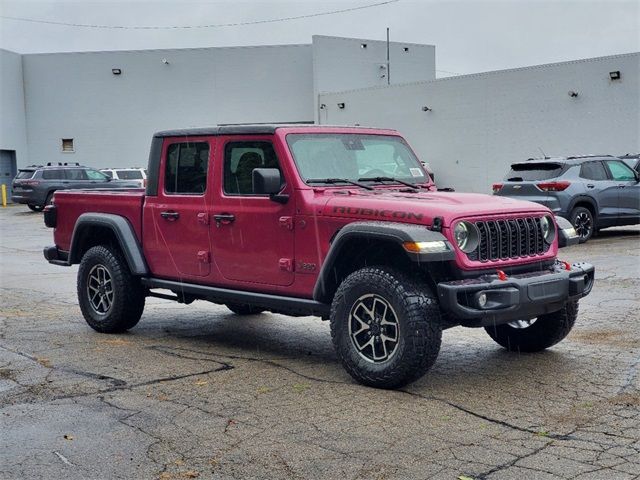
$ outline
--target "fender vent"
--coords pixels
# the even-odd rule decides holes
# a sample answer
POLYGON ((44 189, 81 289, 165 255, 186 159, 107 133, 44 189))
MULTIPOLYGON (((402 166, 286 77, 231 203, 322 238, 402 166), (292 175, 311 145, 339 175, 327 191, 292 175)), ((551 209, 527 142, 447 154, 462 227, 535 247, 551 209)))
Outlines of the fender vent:
POLYGON ((514 259, 542 254, 548 250, 549 245, 544 241, 539 217, 525 217, 514 219, 479 221, 475 222, 480 238, 478 248, 466 256, 471 260, 484 262, 491 260, 514 259))

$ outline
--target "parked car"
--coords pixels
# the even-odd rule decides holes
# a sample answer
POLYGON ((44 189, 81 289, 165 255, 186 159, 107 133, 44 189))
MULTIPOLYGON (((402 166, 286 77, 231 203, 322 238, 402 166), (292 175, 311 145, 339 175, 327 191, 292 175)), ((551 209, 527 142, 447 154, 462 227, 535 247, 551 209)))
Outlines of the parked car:
POLYGON ((535 159, 512 164, 504 182, 493 184, 493 194, 536 202, 546 206, 557 215, 567 218, 571 222, 579 236, 581 243, 585 242, 599 229, 615 226, 631 225, 640 223, 640 175, 619 158, 607 155, 601 156, 581 156, 535 159))
POLYGON ((146 187, 147 179, 147 174, 146 169, 142 168, 135 167, 133 168, 112 168, 100 169, 100 171, 109 177, 115 180, 122 180, 135 181, 139 187, 144 188, 146 187))
POLYGON ((626 154, 619 157, 620 158, 628 164, 631 168, 640 173, 640 154, 626 154))
POLYGON ((139 183, 131 181, 113 181, 102 173, 94 169, 77 164, 61 163, 55 164, 49 163, 45 166, 33 165, 20 169, 12 184, 12 199, 13 203, 27 204, 32 211, 40 211, 47 205, 51 204, 55 191, 72 189, 139 188, 139 183))
POLYGON ((419 378, 436 362, 444 327, 484 327, 491 339, 511 351, 541 351, 561 341, 573 327, 578 311, 578 300, 591 292, 595 267, 585 263, 558 262, 557 249, 579 241, 567 219, 557 218, 545 206, 486 195, 437 191, 408 144, 396 131, 353 127, 244 125, 158 132, 152 140, 147 191, 115 192, 61 192, 45 210, 45 222, 53 231, 54 245, 43 249, 46 260, 58 265, 80 264, 77 280, 78 302, 88 326, 102 333, 119 333, 134 327, 141 318, 147 295, 187 303, 201 299, 225 305, 238 315, 256 314, 266 310, 295 316, 314 315, 330 320, 333 343, 346 370, 359 382, 371 386, 394 389, 419 378))

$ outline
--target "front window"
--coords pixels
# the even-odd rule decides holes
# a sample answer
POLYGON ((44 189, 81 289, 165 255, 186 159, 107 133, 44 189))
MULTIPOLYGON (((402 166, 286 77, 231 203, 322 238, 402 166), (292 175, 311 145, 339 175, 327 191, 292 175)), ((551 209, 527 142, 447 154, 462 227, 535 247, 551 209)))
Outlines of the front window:
POLYGON ((606 162, 611 173, 614 181, 631 181, 635 180, 635 176, 633 170, 621 161, 608 161, 606 162))
POLYGON ((427 183, 429 180, 418 160, 401 137, 393 136, 361 134, 288 134, 287 141, 300 174, 304 180, 343 179, 354 181, 379 177, 388 177, 412 183, 427 183))

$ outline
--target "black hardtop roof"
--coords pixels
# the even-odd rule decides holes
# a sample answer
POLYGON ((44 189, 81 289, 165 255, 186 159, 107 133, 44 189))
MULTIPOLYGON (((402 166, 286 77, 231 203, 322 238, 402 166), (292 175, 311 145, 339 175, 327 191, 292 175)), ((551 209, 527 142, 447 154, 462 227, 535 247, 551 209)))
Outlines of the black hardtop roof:
POLYGON ((161 131, 155 133, 153 137, 160 138, 164 137, 197 136, 238 135, 263 134, 274 134, 278 128, 330 128, 334 127, 347 128, 356 128, 371 129, 371 127, 348 125, 334 126, 336 125, 320 125, 309 123, 279 124, 276 123, 272 124, 224 124, 208 127, 180 129, 161 131))

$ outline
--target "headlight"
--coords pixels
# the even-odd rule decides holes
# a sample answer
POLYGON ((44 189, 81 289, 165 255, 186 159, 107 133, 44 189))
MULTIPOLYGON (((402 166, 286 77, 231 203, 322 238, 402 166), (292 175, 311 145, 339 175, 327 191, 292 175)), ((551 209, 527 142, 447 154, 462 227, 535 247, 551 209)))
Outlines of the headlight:
POLYGON ((479 234, 475 226, 469 222, 461 221, 455 225, 453 233, 454 239, 459 249, 466 253, 472 253, 478 246, 479 238, 479 234))
POLYGON ((546 243, 551 244, 555 237, 555 224, 553 220, 549 216, 545 216, 540 219, 541 228, 544 239, 546 243))

